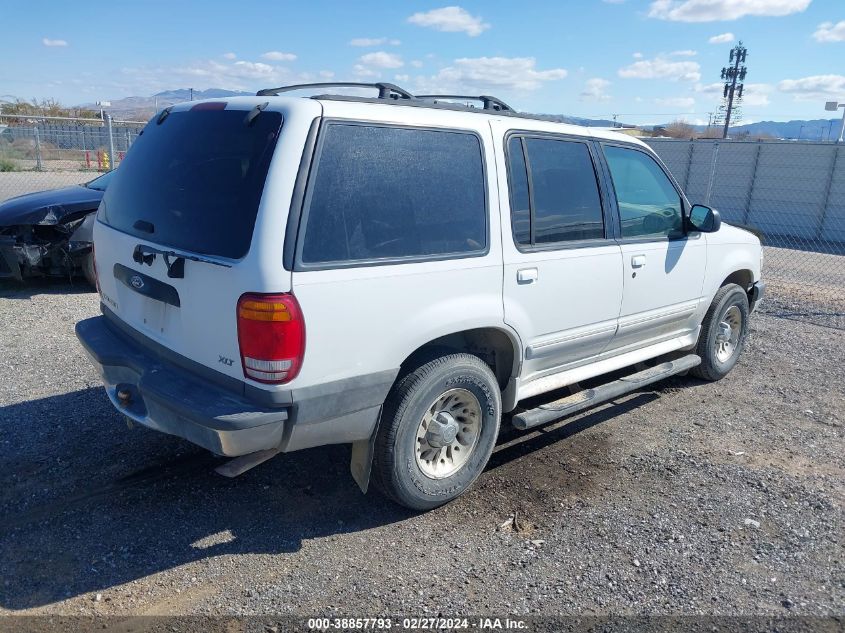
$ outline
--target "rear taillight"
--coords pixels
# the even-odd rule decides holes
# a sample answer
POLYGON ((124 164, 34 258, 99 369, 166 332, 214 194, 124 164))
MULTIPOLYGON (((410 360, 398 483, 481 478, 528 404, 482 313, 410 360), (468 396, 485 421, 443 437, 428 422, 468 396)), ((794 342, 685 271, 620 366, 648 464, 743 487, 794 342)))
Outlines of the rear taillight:
POLYGON ((294 296, 290 294, 263 295, 259 294, 245 294, 240 297, 237 307, 237 321, 239 345, 244 375, 248 378, 262 383, 279 384, 292 380, 300 371, 305 347, 305 324, 299 305, 294 296))

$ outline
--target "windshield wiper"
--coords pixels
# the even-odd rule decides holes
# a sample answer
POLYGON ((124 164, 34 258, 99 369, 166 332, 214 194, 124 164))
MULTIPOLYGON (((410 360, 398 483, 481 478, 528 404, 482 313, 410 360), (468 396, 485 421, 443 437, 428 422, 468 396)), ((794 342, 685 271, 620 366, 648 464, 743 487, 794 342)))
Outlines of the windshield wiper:
POLYGON ((151 266, 157 255, 161 255, 167 268, 167 274, 169 278, 184 278, 184 266, 185 260, 188 260, 210 264, 228 268, 231 268, 231 264, 197 255, 186 253, 182 253, 172 250, 163 250, 147 245, 137 244, 133 252, 133 260, 137 263, 151 266))

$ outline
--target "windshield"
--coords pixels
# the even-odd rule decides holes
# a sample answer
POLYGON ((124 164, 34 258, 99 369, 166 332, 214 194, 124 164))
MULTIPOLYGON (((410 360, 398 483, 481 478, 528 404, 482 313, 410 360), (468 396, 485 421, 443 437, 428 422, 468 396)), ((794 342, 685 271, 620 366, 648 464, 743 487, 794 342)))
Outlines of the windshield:
POLYGON ((84 186, 90 189, 101 191, 105 191, 115 172, 114 170, 102 175, 84 184, 84 186))
POLYGON ((263 112, 249 120, 245 110, 196 109, 168 114, 160 122, 152 120, 134 143, 109 186, 100 209, 99 219, 118 230, 163 245, 196 253, 238 259, 248 251, 267 172, 282 122, 281 112, 263 112))

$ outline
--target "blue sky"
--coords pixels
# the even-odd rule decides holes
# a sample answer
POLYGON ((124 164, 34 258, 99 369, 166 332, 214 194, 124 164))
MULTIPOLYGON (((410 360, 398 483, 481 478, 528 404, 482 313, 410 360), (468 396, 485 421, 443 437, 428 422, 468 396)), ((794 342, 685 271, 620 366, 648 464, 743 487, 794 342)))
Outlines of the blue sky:
POLYGON ((287 83, 328 80, 391 81, 415 91, 454 91, 495 94, 522 110, 593 117, 619 116, 624 122, 653 123, 679 118, 704 123, 722 97, 719 73, 735 40, 742 39, 749 50, 744 121, 825 118, 824 100, 845 100, 845 0, 579 0, 532 2, 381 2, 275 1, 252 4, 230 0, 125 2, 118 0, 69 9, 65 3, 46 1, 37 4, 11 3, 2 11, 3 36, 0 42, 0 97, 53 97, 68 105, 154 93, 165 89, 213 87, 250 90, 287 83))

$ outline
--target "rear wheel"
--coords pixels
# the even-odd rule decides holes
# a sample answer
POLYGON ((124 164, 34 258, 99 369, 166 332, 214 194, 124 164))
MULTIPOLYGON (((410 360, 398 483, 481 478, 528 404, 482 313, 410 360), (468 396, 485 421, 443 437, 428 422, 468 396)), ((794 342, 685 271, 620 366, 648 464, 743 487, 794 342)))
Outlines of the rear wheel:
POLYGON ((400 504, 413 509, 427 510, 449 502, 467 490, 483 470, 492 452, 498 434, 501 412, 501 397, 497 381, 490 368, 478 358, 468 354, 459 353, 446 355, 426 363, 399 380, 386 400, 376 442, 374 458, 374 482, 389 497, 400 504))
POLYGON ((690 372, 694 375, 707 381, 716 381, 727 375, 737 362, 743 349, 747 333, 749 313, 748 296, 742 288, 735 284, 728 284, 717 292, 703 322, 696 353, 701 357, 702 363, 690 372))

